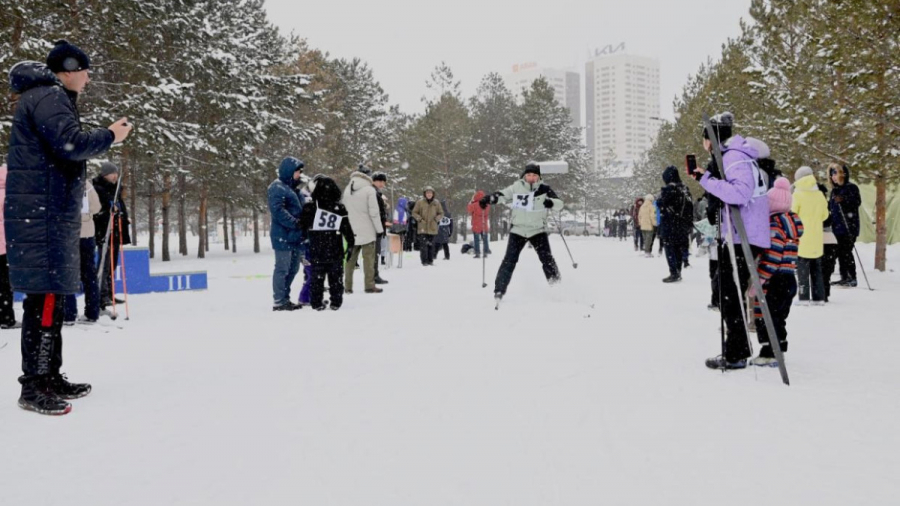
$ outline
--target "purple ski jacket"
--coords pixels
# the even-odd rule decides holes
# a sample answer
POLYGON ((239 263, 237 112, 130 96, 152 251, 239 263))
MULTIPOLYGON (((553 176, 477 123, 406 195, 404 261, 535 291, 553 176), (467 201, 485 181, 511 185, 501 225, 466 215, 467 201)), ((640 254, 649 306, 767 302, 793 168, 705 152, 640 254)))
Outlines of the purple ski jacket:
MULTIPOLYGON (((723 145, 724 180, 711 177, 710 173, 706 172, 700 181, 701 186, 707 191, 720 199, 726 204, 739 206, 750 245, 768 249, 771 244, 769 225, 769 211, 766 186, 760 176, 758 167, 755 162, 758 152, 740 136, 735 135, 723 145)), ((733 226, 730 208, 726 207, 727 219, 723 228, 723 234, 727 234, 731 229, 735 244, 740 244, 741 240, 733 226)))

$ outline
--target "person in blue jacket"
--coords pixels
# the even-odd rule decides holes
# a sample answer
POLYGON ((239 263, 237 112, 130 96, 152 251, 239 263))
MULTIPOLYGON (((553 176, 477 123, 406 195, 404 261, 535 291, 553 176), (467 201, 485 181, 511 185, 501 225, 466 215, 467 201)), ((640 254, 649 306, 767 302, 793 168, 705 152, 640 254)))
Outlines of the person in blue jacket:
POLYGON ((303 253, 303 234, 300 224, 302 207, 301 194, 296 191, 301 179, 304 163, 293 157, 286 157, 281 163, 278 170, 278 178, 271 183, 267 193, 271 222, 270 238, 275 255, 275 263, 273 277, 273 311, 293 311, 302 307, 291 302, 290 292, 293 281, 299 271, 303 253))
POLYGON ((87 160, 105 154, 115 142, 124 142, 133 128, 124 117, 107 128, 83 131, 77 106, 77 98, 89 83, 90 57, 77 47, 61 39, 48 54, 46 65, 35 62, 21 62, 10 70, 10 84, 13 92, 20 95, 12 120, 9 144, 7 190, 4 211, 10 279, 13 290, 25 294, 21 346, 23 375, 19 379, 22 389, 18 404, 21 408, 43 414, 60 415, 70 412, 72 407, 65 401, 89 395, 92 387, 88 384, 70 383, 60 371, 62 364, 62 330, 65 295, 79 293, 81 278, 79 240, 87 160))

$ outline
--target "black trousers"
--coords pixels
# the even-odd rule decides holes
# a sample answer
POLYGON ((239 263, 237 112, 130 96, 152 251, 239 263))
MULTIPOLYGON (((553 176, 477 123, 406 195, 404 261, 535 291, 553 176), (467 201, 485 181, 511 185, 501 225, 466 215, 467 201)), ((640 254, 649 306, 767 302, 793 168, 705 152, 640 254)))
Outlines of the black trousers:
POLYGON ((13 305, 14 301, 14 297, 9 278, 9 268, 7 259, 7 255, 0 255, 0 325, 13 326, 16 322, 15 314, 13 305))
POLYGON ((532 245, 541 262, 544 273, 548 281, 560 278, 559 269, 552 255, 548 235, 543 233, 527 238, 513 233, 509 235, 506 253, 502 262, 495 281, 495 293, 505 294, 517 264, 521 252, 528 243, 532 245))
POLYGON ((680 277, 683 265, 686 257, 685 254, 689 247, 689 236, 679 236, 677 237, 668 237, 664 242, 664 247, 669 268, 670 274, 673 276, 680 277))
MULTIPOLYGON (((110 249, 112 250, 113 272, 118 267, 120 259, 120 248, 117 243, 111 244, 104 257, 100 259, 100 263, 103 273, 100 280, 100 286, 101 300, 100 305, 101 309, 110 303, 112 298, 112 278, 110 274, 110 249)), ((98 255, 103 253, 102 243, 98 247, 98 255)))
POLYGON ((709 275, 711 282, 711 304, 716 307, 719 307, 719 284, 718 269, 719 261, 710 259, 709 262, 709 275))
POLYGON ((418 234, 419 244, 420 258, 423 265, 433 264, 435 256, 435 246, 434 241, 435 235, 427 234, 418 234))
POLYGON ((826 302, 830 298, 831 292, 830 288, 831 284, 831 279, 835 269, 838 255, 838 244, 824 244, 824 255, 822 258, 822 276, 826 302))
MULTIPOLYGON (((735 285, 734 267, 727 247, 723 247, 720 263, 721 269, 721 285, 722 305, 720 309, 727 331, 724 358, 729 362, 735 362, 748 358, 751 354, 748 338, 743 319, 746 313, 746 308, 741 302, 741 294, 745 294, 749 286, 750 276, 742 246, 735 243, 735 261, 739 285, 735 285)), ((754 256, 752 268, 756 268, 755 258, 759 256, 763 250, 756 247, 750 247, 754 256)))
POLYGON ((323 308, 324 288, 325 281, 327 277, 329 287, 330 305, 334 307, 340 307, 342 304, 344 289, 343 278, 344 273, 343 268, 343 261, 339 261, 328 263, 315 263, 311 265, 310 300, 310 304, 313 309, 323 308))
POLYGON ((825 301, 825 293, 822 269, 822 258, 810 259, 800 257, 798 261, 797 268, 797 275, 799 279, 799 299, 802 301, 809 301, 811 297, 813 301, 825 301))
POLYGON ((375 244, 376 252, 374 272, 376 280, 380 278, 379 265, 383 258, 381 250, 382 241, 386 235, 384 234, 377 235, 375 244))
POLYGON ((852 236, 837 236, 838 244, 838 251, 837 255, 839 263, 840 272, 842 280, 857 280, 856 263, 854 253, 854 246, 857 238, 852 236))
POLYGON ((644 249, 644 236, 639 226, 635 226, 634 233, 634 239, 635 251, 639 251, 644 249))
POLYGON ((440 245, 436 245, 436 252, 442 250, 443 250, 445 260, 449 260, 450 258, 450 252, 449 245, 448 243, 444 243, 440 245))
POLYGON ((62 340, 61 331, 63 323, 65 296, 54 294, 27 294, 23 303, 24 313, 22 322, 21 351, 23 376, 18 380, 23 384, 42 379, 50 375, 59 374, 62 364, 62 340))
MULTIPOLYGON (((766 300, 771 313, 777 337, 782 351, 786 352, 788 348, 786 322, 789 316, 793 299, 797 292, 797 283, 793 274, 777 273, 766 283, 766 300)), ((770 344, 770 337, 763 318, 756 318, 756 325, 758 340, 761 345, 760 356, 771 358, 775 357, 774 352, 770 344)))

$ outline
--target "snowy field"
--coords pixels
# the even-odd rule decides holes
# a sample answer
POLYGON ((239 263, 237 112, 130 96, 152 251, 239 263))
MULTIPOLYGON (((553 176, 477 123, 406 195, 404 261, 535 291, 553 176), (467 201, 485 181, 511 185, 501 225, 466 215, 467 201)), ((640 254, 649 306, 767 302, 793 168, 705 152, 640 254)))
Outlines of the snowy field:
MULTIPOLYGON (((207 260, 180 260, 154 270, 209 270, 209 292, 133 296, 125 329, 65 329, 65 370, 73 381, 92 381, 95 390, 63 418, 42 417, 16 407, 20 358, 16 330, 0 335, 0 404, 0 506, 209 505, 760 505, 888 505, 900 502, 900 341, 897 337, 900 274, 872 272, 872 246, 861 246, 874 293, 861 288, 835 291, 827 308, 795 307, 789 322, 791 387, 782 385, 777 369, 750 369, 725 374, 705 369, 703 359, 719 353, 718 313, 709 312, 706 258, 695 259, 680 285, 663 285, 665 260, 638 258, 629 242, 595 238, 569 240, 580 267, 574 271, 558 236, 552 243, 564 277, 562 286, 547 288, 534 252, 526 249, 501 310, 494 312, 491 290, 504 245, 496 244, 488 265, 489 288, 481 289, 481 262, 452 251, 453 259, 426 270, 408 253, 403 268, 382 271, 390 283, 382 295, 363 295, 361 273, 341 312, 271 312, 271 254, 225 253, 217 243, 207 260)), ((890 249, 890 266, 900 261, 900 248, 890 249)))

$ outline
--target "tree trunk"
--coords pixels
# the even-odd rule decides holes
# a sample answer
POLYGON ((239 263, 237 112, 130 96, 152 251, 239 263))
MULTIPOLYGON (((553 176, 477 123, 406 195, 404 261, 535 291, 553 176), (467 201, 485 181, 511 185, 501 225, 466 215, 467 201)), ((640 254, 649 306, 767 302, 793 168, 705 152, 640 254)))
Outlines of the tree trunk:
POLYGON ((182 173, 178 175, 179 195, 178 211, 179 227, 179 253, 183 256, 188 256, 187 235, 186 204, 186 176, 182 173))
POLYGON ((169 238, 170 226, 169 215, 171 191, 171 175, 167 173, 163 177, 162 210, 162 261, 165 262, 171 261, 170 251, 169 250, 169 238))
POLYGON ((206 242, 208 239, 206 232, 205 218, 207 215, 207 191, 205 187, 201 189, 200 202, 197 218, 198 222, 198 235, 199 239, 198 244, 198 258, 205 258, 205 254, 207 250, 206 242))
POLYGON ((253 224, 254 250, 253 248, 254 253, 260 253, 260 245, 259 222, 259 216, 258 209, 254 206, 252 210, 253 224))
POLYGON ((204 190, 204 199, 207 201, 204 206, 203 226, 204 240, 204 244, 205 252, 209 252, 210 243, 209 238, 209 213, 208 196, 208 192, 204 190))
MULTIPOLYGON (((235 222, 235 214, 233 204, 231 206, 231 237, 232 253, 236 253, 236 245, 235 222)), ((223 227, 228 225, 227 223, 223 223, 223 227)), ((227 232, 226 235, 227 237, 227 232)))
POLYGON ((887 182, 883 171, 875 178, 876 196, 875 206, 876 226, 876 241, 875 264, 875 269, 884 272, 886 271, 887 238, 887 232, 886 213, 887 207, 886 190, 887 182))
POLYGON ((222 212, 223 229, 224 247, 225 251, 228 251, 230 249, 228 232, 228 204, 226 201, 223 205, 222 212))
POLYGON ((131 213, 132 211, 135 216, 130 216, 131 220, 131 233, 132 245, 137 245, 138 243, 137 225, 138 221, 137 216, 137 183, 138 179, 135 172, 138 165, 136 162, 131 168, 131 170, 126 172, 123 184, 128 183, 127 189, 129 196, 131 213))
POLYGON ((149 236, 148 240, 149 256, 151 259, 155 258, 155 211, 154 190, 152 181, 148 181, 148 230, 149 236))

